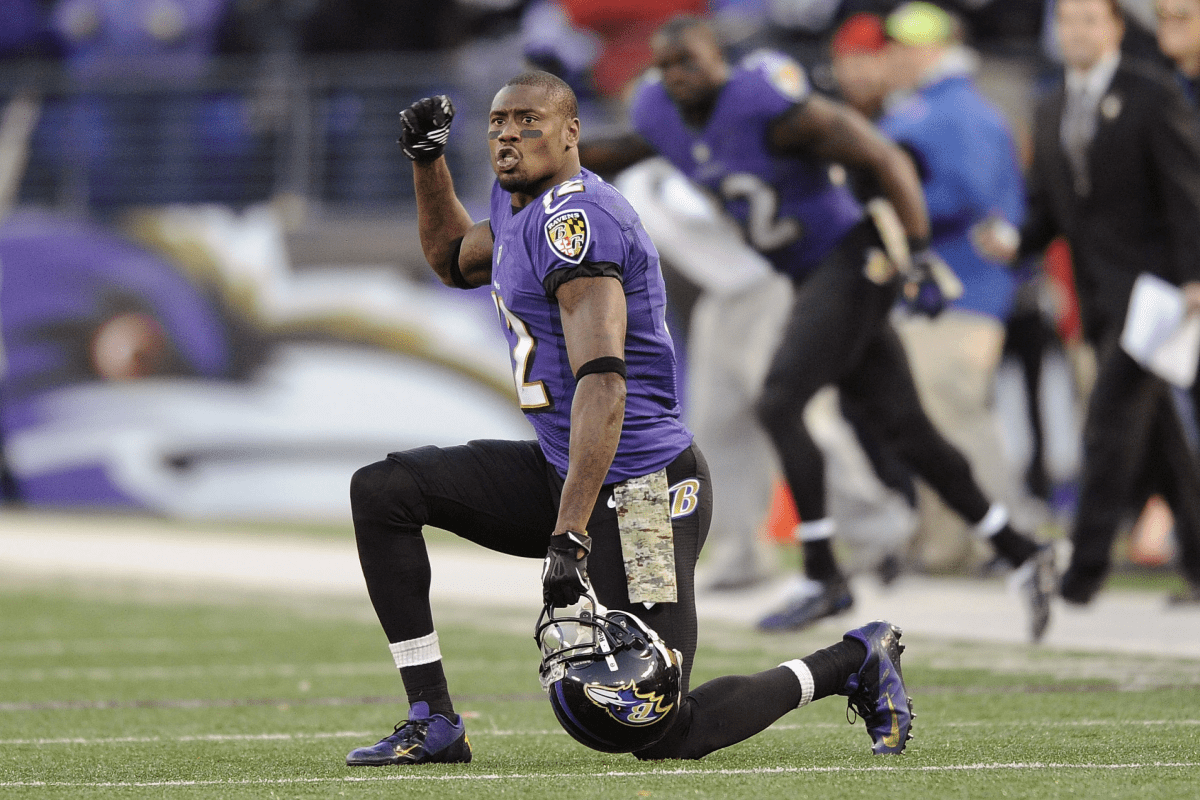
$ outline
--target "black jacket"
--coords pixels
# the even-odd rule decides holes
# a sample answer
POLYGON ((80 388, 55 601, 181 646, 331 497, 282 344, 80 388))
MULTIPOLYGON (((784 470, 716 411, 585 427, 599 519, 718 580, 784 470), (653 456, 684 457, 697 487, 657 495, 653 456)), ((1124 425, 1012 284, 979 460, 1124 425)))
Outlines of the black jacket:
POLYGON ((1068 161, 1060 143, 1060 125, 1066 97, 1062 83, 1039 104, 1034 123, 1034 155, 1029 177, 1029 212, 1022 230, 1021 255, 1039 252, 1057 235, 1064 235, 1071 247, 1085 336, 1095 343, 1120 331, 1134 278, 1144 270, 1177 284, 1200 279, 1200 129, 1179 86, 1167 71, 1123 57, 1099 105, 1095 135, 1088 154, 1091 192, 1083 198, 1076 193, 1068 161))

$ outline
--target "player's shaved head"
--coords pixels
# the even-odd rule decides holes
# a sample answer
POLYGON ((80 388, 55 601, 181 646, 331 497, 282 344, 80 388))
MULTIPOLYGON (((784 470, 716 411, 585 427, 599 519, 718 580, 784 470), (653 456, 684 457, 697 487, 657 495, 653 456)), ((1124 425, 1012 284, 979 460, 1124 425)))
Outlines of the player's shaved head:
POLYGON ((679 42, 685 35, 689 35, 708 40, 711 45, 719 49, 719 45, 715 31, 706 19, 692 14, 681 14, 673 17, 658 28, 655 35, 672 42, 679 42))
POLYGON ((489 113, 488 141, 498 184, 513 195, 514 207, 522 207, 548 188, 577 174, 580 169, 578 146, 580 124, 576 97, 569 85, 549 72, 529 71, 520 74, 507 82, 495 95, 489 113))
POLYGON ((574 91, 565 81, 549 72, 533 70, 521 73, 507 82, 504 87, 519 86, 537 87, 544 89, 552 107, 569 120, 578 117, 578 102, 574 91))
POLYGON ((651 40, 651 50, 655 65, 661 75, 664 86, 674 102, 689 116, 703 117, 708 113, 720 89, 728 79, 728 66, 714 30, 707 20, 693 15, 680 15, 670 19, 657 30, 651 40))

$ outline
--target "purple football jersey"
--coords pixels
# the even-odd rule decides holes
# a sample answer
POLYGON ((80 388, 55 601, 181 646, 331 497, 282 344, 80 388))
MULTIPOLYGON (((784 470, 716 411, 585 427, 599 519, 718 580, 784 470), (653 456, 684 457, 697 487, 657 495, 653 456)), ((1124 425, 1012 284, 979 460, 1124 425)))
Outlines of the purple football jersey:
POLYGON ((661 470, 691 444, 692 436, 680 420, 674 347, 665 322, 666 296, 657 253, 637 216, 624 197, 595 174, 583 169, 577 176, 550 189, 539 198, 514 214, 510 194, 495 184, 492 191, 490 224, 494 235, 492 286, 503 329, 508 339, 520 405, 533 426, 546 457, 564 478, 568 467, 570 418, 576 383, 567 354, 555 289, 569 278, 580 276, 610 276, 620 279, 624 287, 628 318, 624 357, 627 365, 627 396, 621 437, 606 484, 661 470))
POLYGON ((719 198, 727 212, 740 223, 749 244, 766 256, 779 272, 801 278, 825 257, 862 215, 862 208, 845 186, 831 184, 827 162, 776 156, 769 151, 767 134, 770 124, 797 103, 801 103, 812 93, 801 65, 781 54, 759 50, 731 69, 729 81, 721 90, 712 113, 703 129, 686 123, 655 72, 649 73, 637 90, 630 113, 635 130, 687 176, 719 198))

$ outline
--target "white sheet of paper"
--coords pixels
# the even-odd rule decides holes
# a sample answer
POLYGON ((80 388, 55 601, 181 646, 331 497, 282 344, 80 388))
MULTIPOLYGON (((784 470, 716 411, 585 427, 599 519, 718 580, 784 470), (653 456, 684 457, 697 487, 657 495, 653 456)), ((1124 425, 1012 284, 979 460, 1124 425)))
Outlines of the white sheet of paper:
POLYGON ((1136 280, 1132 291, 1125 325, 1120 340, 1121 347, 1133 358, 1151 372, 1180 387, 1190 387, 1195 380, 1200 350, 1200 315, 1186 315, 1182 292, 1178 287, 1151 274, 1143 273, 1136 280))

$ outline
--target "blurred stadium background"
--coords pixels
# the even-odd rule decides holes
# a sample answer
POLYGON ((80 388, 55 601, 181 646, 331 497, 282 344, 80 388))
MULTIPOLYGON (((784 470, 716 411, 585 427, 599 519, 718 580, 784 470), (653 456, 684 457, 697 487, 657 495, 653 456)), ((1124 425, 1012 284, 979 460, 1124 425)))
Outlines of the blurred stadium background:
MULTIPOLYGON (((776 45, 802 60, 820 89, 832 91, 825 42, 839 10, 895 4, 820 0, 561 0, 0 0, 0 319, 5 367, 0 385, 0 607, 0 788, 26 797, 95 796, 147 789, 159 796, 322 796, 348 785, 343 752, 384 729, 403 702, 356 567, 347 493, 351 472, 391 450, 478 438, 532 435, 512 401, 512 375, 489 295, 443 288, 424 265, 416 235, 410 168, 396 146, 398 110, 425 94, 451 93, 459 112, 447 153, 469 211, 484 217, 492 175, 482 156, 485 113, 496 86, 529 63, 560 71, 578 88, 585 131, 623 125, 622 89, 644 64, 645 35, 676 9, 713 13, 737 50, 776 45)), ((1162 609, 1162 588, 1174 578, 1160 549, 1136 563, 1122 550, 1125 577, 1088 609, 1059 609, 1043 648, 1027 645, 1023 603, 998 580, 906 576, 892 590, 856 575, 856 617, 895 616, 907 630, 906 675, 920 687, 920 735, 904 764, 882 772, 835 704, 768 734, 761 750, 743 747, 662 779, 574 746, 558 730, 536 686, 531 628, 538 600, 536 564, 488 554, 432 531, 436 611, 447 632, 448 664, 482 746, 474 772, 516 773, 522 797, 562 795, 548 758, 597 797, 682 793, 727 797, 878 790, 941 797, 1062 796, 1194 797, 1199 611, 1162 609)), ((1033 97, 1056 63, 1044 43, 1042 0, 952 1, 969 20, 982 60, 981 83, 1024 133, 1033 97)), ((845 627, 839 617, 793 638, 757 635, 750 624, 781 589, 775 581, 747 594, 701 596, 701 673, 757 669, 831 642, 845 627)), ((1048 467, 1056 490, 1045 509, 1051 529, 1070 515, 1078 448, 1071 367, 1061 356, 1047 366, 1048 467)), ((1009 364, 998 388, 1013 468, 1022 473, 1030 448, 1019 369, 1009 364)), ((698 290, 667 263, 673 333, 686 359, 688 312, 698 290)), ((412 796, 481 796, 478 785, 433 782, 412 796)), ((394 794, 393 775, 374 775, 358 796, 394 794)), ((1070 325, 1051 293, 1041 298, 1051 325, 1070 325)), ((1129 47, 1153 47, 1147 31, 1134 25, 1129 47)))
MULTIPOLYGON (((447 155, 471 212, 483 217, 491 178, 476 138, 496 83, 530 64, 555 69, 578 87, 588 132, 623 124, 622 90, 646 64, 646 35, 675 10, 712 13, 735 49, 780 46, 807 64, 817 85, 831 91, 825 42, 841 4, 826 2, 551 2, 547 0, 463 0, 441 3, 299 0, 3 0, 4 34, 0 38, 0 315, 7 366, 0 394, 0 425, 6 462, 0 485, 6 498, 32 507, 136 509, 191 518, 345 519, 347 476, 382 453, 420 443, 448 443, 479 435, 527 435, 529 429, 508 403, 511 379, 485 294, 448 291, 429 276, 416 241, 410 169, 395 145, 398 110, 419 96, 449 92, 460 111, 447 155)), ((965 4, 985 56, 984 83, 1023 128, 1038 75, 1053 65, 1040 44, 1041 2, 965 4)), ((696 288, 671 271, 673 331, 686 354, 688 311, 696 288)), ((1069 486, 1074 466, 1072 430, 1051 439, 1055 478, 1069 486)), ((1020 412, 1012 414, 1014 460, 1027 456, 1020 412)))

